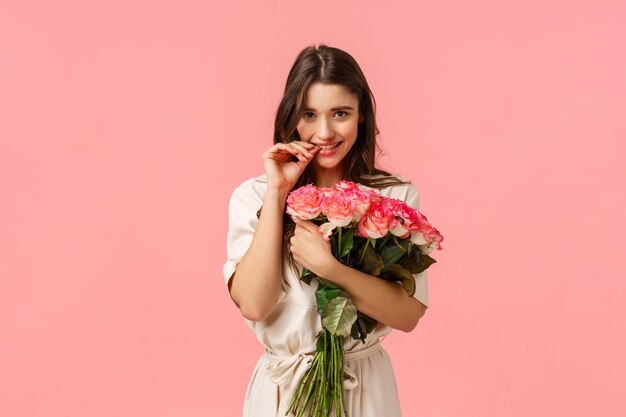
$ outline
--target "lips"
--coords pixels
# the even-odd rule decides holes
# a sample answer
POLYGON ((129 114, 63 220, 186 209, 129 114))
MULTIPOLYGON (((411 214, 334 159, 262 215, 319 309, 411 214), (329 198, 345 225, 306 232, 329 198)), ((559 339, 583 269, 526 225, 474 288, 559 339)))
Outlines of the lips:
POLYGON ((324 148, 328 148, 333 147, 333 148, 342 143, 341 141, 339 142, 323 144, 313 143, 315 145, 323 149, 324 148))

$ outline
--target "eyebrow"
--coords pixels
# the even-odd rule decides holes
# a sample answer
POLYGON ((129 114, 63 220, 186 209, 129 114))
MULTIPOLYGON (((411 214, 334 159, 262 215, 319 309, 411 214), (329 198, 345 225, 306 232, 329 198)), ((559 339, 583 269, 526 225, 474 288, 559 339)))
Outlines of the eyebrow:
MULTIPOLYGON (((331 109, 331 111, 344 110, 354 110, 354 108, 350 106, 346 105, 344 105, 342 106, 336 107, 331 109)), ((304 108, 304 111, 315 111, 315 109, 313 108, 308 107, 304 108)))

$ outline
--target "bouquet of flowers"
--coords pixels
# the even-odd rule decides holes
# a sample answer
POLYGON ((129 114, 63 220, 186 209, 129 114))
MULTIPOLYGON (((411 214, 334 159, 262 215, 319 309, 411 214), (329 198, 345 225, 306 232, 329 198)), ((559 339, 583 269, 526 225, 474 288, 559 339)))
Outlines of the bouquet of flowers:
MULTIPOLYGON (((311 184, 292 190, 287 199, 287 213, 305 220, 310 220, 317 225, 325 240, 330 241, 333 256, 342 263, 358 270, 385 280, 399 282, 412 297, 416 290, 414 274, 422 272, 436 261, 429 256, 433 249, 441 249, 442 235, 429 223, 424 215, 401 200, 385 197, 376 191, 360 188, 358 183, 343 180, 330 187, 317 187, 311 184)), ((317 336, 316 352, 311 366, 304 375, 285 415, 292 410, 300 417, 309 404, 309 416, 327 417, 335 405, 337 417, 341 417, 341 407, 347 413, 343 392, 344 338, 350 336, 365 343, 366 336, 373 331, 377 324, 376 320, 358 311, 346 293, 334 283, 303 268, 300 279, 310 285, 312 278, 318 279, 319 285, 316 291, 316 305, 322 321, 322 331, 317 336)))

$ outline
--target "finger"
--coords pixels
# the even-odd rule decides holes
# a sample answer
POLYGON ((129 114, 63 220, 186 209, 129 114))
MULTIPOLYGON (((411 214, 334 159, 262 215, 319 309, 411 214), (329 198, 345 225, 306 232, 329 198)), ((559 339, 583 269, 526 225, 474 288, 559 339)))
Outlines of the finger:
POLYGON ((307 159, 299 150, 289 144, 282 143, 278 143, 273 146, 270 150, 271 153, 282 154, 286 153, 291 154, 295 156, 302 161, 306 161, 307 159))
POLYGON ((298 146, 302 149, 310 153, 314 153, 314 151, 319 151, 320 147, 315 145, 310 142, 306 142, 299 140, 295 140, 288 143, 298 146))
POLYGON ((304 148, 295 144, 292 142, 286 144, 296 151, 296 155, 300 161, 304 161, 305 162, 311 159, 308 154, 308 151, 304 148))
POLYGON ((299 141, 294 141, 290 143, 292 143, 302 147, 303 148, 312 155, 315 150, 319 150, 319 147, 318 147, 313 144, 309 142, 299 141))
POLYGON ((297 232, 302 228, 302 224, 303 220, 296 216, 291 215, 293 216, 291 216, 295 224, 296 225, 294 229, 294 234, 297 232))
POLYGON ((302 141, 302 143, 306 145, 308 148, 313 149, 319 149, 319 146, 318 146, 311 142, 306 141, 302 141))
POLYGON ((304 142, 297 141, 293 141, 289 143, 298 149, 304 155, 309 158, 311 158, 315 155, 313 149, 307 148, 304 144, 304 142))
POLYGON ((317 147, 313 143, 301 140, 293 140, 287 143, 296 143, 301 145, 307 149, 311 149, 317 147))
POLYGON ((269 153, 280 154, 286 154, 284 153, 292 154, 294 153, 294 149, 288 146, 284 143, 278 143, 269 148, 267 152, 269 153))
POLYGON ((312 222, 307 220, 303 220, 297 217, 293 216, 292 216, 294 219, 295 224, 296 222, 296 228, 299 226, 305 230, 309 232, 317 232, 318 228, 319 227, 312 222))

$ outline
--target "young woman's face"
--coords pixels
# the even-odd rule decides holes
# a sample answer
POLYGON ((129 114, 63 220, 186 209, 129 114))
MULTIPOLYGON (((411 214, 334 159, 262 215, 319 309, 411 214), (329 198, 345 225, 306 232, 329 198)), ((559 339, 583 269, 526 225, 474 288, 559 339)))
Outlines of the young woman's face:
POLYGON ((348 153, 356 141, 358 130, 358 125, 364 118, 359 116, 358 98, 341 85, 317 82, 310 85, 306 95, 304 109, 297 126, 297 130, 302 141, 313 143, 322 147, 315 155, 314 160, 310 162, 322 168, 331 169, 340 166, 342 160, 348 153), (326 148, 333 145, 332 149, 326 148))

